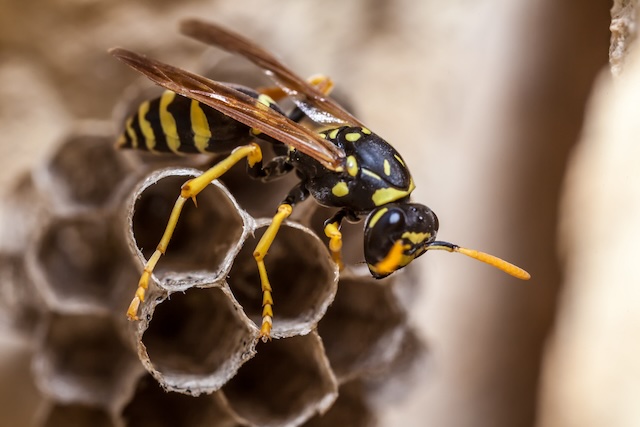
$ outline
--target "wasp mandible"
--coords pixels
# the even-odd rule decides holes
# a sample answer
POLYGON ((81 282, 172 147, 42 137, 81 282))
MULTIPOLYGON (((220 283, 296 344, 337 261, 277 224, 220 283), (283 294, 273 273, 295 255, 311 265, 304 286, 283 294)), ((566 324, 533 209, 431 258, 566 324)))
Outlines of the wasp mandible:
POLYGON ((342 235, 340 231, 342 220, 358 221, 364 218, 364 258, 373 277, 382 278, 405 266, 428 250, 442 250, 461 253, 491 265, 520 279, 530 279, 526 271, 497 257, 436 239, 439 224, 435 213, 424 205, 410 202, 410 195, 416 187, 404 160, 396 150, 328 96, 333 86, 329 78, 320 75, 304 81, 263 48, 238 34, 211 23, 192 19, 182 22, 180 29, 186 35, 205 43, 244 57, 265 71, 275 81, 276 87, 257 90, 237 85, 223 84, 121 48, 110 49, 110 53, 167 90, 159 98, 142 103, 126 123, 124 132, 118 141, 118 147, 181 154, 199 153, 230 154, 201 175, 186 182, 182 187, 161 240, 146 264, 127 314, 130 319, 135 320, 154 268, 166 250, 186 200, 195 199, 200 192, 237 162, 246 159, 248 173, 252 178, 269 181, 295 171, 300 179, 279 205, 271 223, 257 245, 253 255, 258 266, 263 298, 262 321, 260 335, 265 341, 269 338, 273 320, 272 291, 264 262, 264 258, 283 221, 290 216, 295 205, 312 196, 320 205, 340 209, 323 224, 332 258, 341 267, 342 235), (262 153, 256 139, 272 144, 275 156, 263 165, 262 153), (287 115, 273 99, 286 97, 293 99, 295 108, 287 115), (312 129, 299 123, 304 118, 310 119, 318 128, 312 129))

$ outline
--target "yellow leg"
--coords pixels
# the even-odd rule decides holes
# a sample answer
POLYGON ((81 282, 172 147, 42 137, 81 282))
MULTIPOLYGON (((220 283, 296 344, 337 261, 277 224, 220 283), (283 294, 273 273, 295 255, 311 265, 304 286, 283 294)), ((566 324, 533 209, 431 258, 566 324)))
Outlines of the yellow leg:
MULTIPOLYGON (((324 95, 329 95, 333 89, 334 85, 333 81, 327 76, 318 74, 308 78, 307 81, 324 95)), ((264 87, 258 88, 258 92, 268 96, 274 100, 278 101, 290 95, 278 86, 270 86, 268 87, 264 87)))
POLYGON ((329 248, 333 259, 339 267, 341 271, 344 267, 341 254, 342 244, 342 235, 339 229, 339 222, 334 222, 326 225, 324 229, 325 235, 330 239, 329 244, 329 248))
POLYGON ((262 323, 260 333, 260 337, 265 342, 270 339, 270 333, 272 328, 273 318, 273 308, 272 289, 267 274, 264 259, 279 230, 282 222, 291 215, 293 209, 291 205, 287 204, 281 204, 278 208, 276 215, 273 218, 271 223, 257 245, 253 255, 256 260, 260 277, 263 296, 263 302, 262 323))
POLYGON ((163 235, 155 251, 146 263, 142 274, 134 297, 127 311, 127 317, 131 320, 138 320, 138 310, 140 305, 144 300, 150 277, 159 259, 165 252, 179 219, 183 206, 188 199, 192 199, 196 204, 196 196, 214 180, 218 178, 231 168, 235 164, 239 161, 245 158, 251 167, 262 160, 262 154, 258 144, 252 143, 245 146, 238 147, 226 158, 199 176, 188 181, 181 187, 181 194, 176 201, 172 211, 167 225, 163 235))

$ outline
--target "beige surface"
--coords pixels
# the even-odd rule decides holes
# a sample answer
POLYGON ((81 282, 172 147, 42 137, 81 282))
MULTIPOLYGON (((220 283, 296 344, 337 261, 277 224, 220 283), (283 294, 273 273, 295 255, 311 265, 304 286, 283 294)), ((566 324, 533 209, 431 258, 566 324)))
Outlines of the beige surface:
POLYGON ((537 382, 543 343, 553 319, 560 274, 555 256, 557 199, 567 155, 580 130, 582 109, 595 72, 606 63, 608 6, 602 2, 512 2, 505 0, 425 2, 406 1, 302 2, 298 0, 189 2, 176 7, 170 2, 49 1, 38 5, 2 0, 0 22, 0 180, 4 185, 23 168, 34 165, 76 118, 107 118, 122 89, 135 78, 132 73, 103 53, 110 46, 123 45, 186 67, 195 66, 201 47, 180 37, 174 30, 178 18, 195 15, 216 20, 262 41, 302 75, 321 72, 334 76, 340 92, 348 94, 362 120, 402 151, 418 183, 414 198, 432 207, 439 214, 442 238, 504 256, 530 270, 535 278, 526 286, 475 262, 442 253, 425 255, 418 263, 424 271, 419 298, 412 302, 412 320, 431 352, 409 382, 400 385, 405 391, 380 397, 381 425, 496 426, 526 426, 535 424, 537 382))

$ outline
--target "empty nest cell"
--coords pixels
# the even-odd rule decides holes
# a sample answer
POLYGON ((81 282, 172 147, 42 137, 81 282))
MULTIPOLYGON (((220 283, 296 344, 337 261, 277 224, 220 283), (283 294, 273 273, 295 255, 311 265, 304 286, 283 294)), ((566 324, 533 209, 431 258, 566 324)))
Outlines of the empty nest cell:
POLYGON ((152 373, 166 389, 196 395, 217 390, 236 373, 240 366, 255 354, 255 344, 258 334, 258 330, 243 313, 226 288, 222 287, 192 288, 183 293, 177 293, 158 302, 151 314, 152 317, 139 345, 139 353, 152 373))
POLYGON ((306 335, 277 340, 259 346, 257 355, 243 366, 236 376, 225 385, 223 391, 233 409, 242 417, 256 425, 299 425, 317 413, 325 412, 332 404, 337 396, 337 384, 325 355, 319 336, 314 332, 306 335))
MULTIPOLYGON (((154 274, 159 280, 159 284, 166 289, 171 291, 187 289, 196 283, 213 282, 228 265, 240 246, 247 226, 245 214, 237 207, 235 201, 225 188, 215 181, 197 196, 197 207, 187 200, 165 255, 160 260, 154 274)), ((165 169, 151 174, 134 192, 133 205, 130 210, 130 239, 139 257, 140 263, 144 264, 155 250, 164 232, 172 209, 180 193, 181 186, 189 179, 201 172, 191 169, 165 169)))
POLYGON ((107 310, 123 306, 126 291, 132 288, 137 279, 128 251, 122 237, 122 233, 117 231, 111 219, 100 214, 85 214, 78 216, 57 218, 46 226, 28 255, 28 265, 39 289, 49 305, 56 310, 64 312, 91 312, 95 310, 107 310))
MULTIPOLYGON (((288 221, 282 225, 265 259, 266 268, 273 291, 274 313, 272 337, 277 338, 305 334, 312 330, 323 315, 335 296, 338 276, 338 272, 323 243, 309 229, 288 221)), ((235 260, 227 280, 233 294, 250 318, 257 324, 261 325, 262 299, 261 283, 253 252, 256 245, 266 229, 269 220, 260 220, 253 238, 248 238, 235 260)))
POLYGON ((103 207, 119 194, 118 189, 128 177, 130 179, 135 167, 122 153, 114 150, 114 137, 109 124, 92 121, 82 123, 77 129, 66 137, 40 168, 36 169, 34 175, 38 186, 42 193, 48 196, 53 207, 62 212, 103 207))
POLYGON ((48 396, 59 402, 74 403, 107 407, 131 389, 141 368, 133 353, 122 342, 114 324, 110 317, 101 316, 79 315, 74 316, 53 314, 45 325, 38 349, 34 357, 34 370, 39 388, 48 396))

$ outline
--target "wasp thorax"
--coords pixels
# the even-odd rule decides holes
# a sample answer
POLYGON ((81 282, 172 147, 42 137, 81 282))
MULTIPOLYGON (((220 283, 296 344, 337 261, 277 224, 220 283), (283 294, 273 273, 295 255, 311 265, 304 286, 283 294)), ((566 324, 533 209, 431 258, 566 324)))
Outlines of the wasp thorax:
POLYGON ((382 278, 405 266, 425 251, 429 243, 434 241, 439 225, 437 217, 433 211, 424 205, 409 203, 392 203, 373 210, 366 220, 364 239, 364 251, 365 259, 373 276, 377 278, 382 278))

